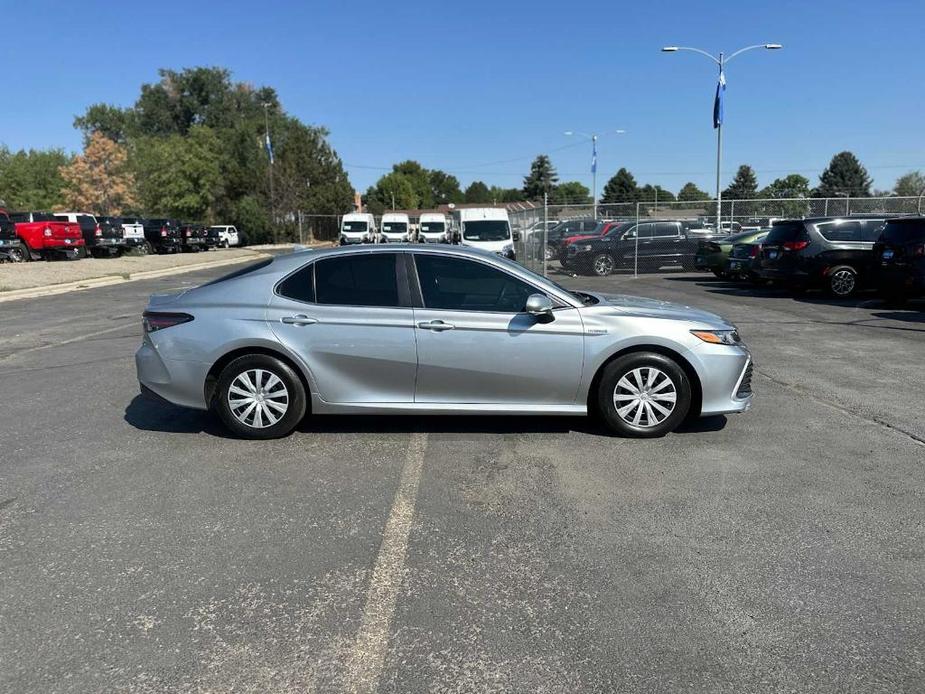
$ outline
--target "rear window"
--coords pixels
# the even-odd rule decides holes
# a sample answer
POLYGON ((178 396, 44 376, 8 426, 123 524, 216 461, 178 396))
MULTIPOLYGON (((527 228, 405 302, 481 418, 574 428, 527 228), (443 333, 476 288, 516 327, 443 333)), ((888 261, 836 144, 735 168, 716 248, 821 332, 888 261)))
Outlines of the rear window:
POLYGON ((803 222, 782 222, 774 224, 766 239, 766 244, 771 245, 790 241, 799 240, 805 237, 805 230, 803 222))
POLYGON ((917 219, 887 221, 882 233, 881 240, 887 243, 894 244, 916 243, 925 242, 925 218, 917 219))
POLYGON ((57 221, 57 217, 55 215, 48 213, 32 213, 33 221, 37 222, 42 221, 57 221))

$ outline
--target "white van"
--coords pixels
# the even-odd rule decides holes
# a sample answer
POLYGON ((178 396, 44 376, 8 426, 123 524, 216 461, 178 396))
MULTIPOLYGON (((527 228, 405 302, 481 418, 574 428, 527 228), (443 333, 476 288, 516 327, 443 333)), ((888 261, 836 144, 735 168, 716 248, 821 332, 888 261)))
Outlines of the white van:
POLYGON ((409 240, 410 230, 410 221, 408 215, 403 213, 384 213, 381 219, 381 232, 387 242, 401 242, 409 240))
POLYGON ((341 224, 340 235, 340 245, 357 244, 373 240, 376 231, 374 215, 367 213, 350 213, 343 216, 341 224))
POLYGON ((419 223, 419 240, 423 242, 446 242, 449 227, 447 219, 445 215, 441 213, 421 213, 419 223))
POLYGON ((460 244, 496 253, 510 259, 515 259, 515 255, 513 243, 515 236, 512 232, 507 210, 499 208, 464 208, 453 212, 457 221, 460 234, 460 244))

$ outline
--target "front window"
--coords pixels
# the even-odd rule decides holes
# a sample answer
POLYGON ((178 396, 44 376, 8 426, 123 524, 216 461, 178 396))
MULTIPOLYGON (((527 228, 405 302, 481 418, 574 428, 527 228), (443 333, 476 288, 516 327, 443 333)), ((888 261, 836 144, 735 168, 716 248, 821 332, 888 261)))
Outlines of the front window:
POLYGON ((421 232, 427 234, 427 233, 434 234, 439 233, 443 233, 445 229, 445 224, 441 222, 421 222, 421 232))
POLYGON ((479 220, 465 222, 463 228, 463 236, 464 240, 473 241, 494 242, 508 240, 511 238, 510 229, 507 221, 503 220, 479 220))
POLYGON ((517 313, 524 311, 527 298, 537 291, 534 287, 507 273, 483 263, 460 258, 426 254, 415 255, 415 260, 425 308, 470 311, 517 313))
POLYGON ((353 233, 366 232, 368 227, 368 226, 366 221, 344 221, 342 224, 342 230, 346 233, 353 233))
POLYGON ((402 234, 407 233, 407 224, 403 222, 384 222, 382 225, 382 232, 388 234, 402 234))

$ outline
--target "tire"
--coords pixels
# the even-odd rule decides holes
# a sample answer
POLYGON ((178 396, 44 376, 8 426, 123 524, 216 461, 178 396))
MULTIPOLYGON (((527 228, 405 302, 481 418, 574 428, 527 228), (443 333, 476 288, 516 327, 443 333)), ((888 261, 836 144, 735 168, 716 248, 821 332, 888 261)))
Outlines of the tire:
POLYGON ((686 418, 690 409, 692 394, 691 384, 684 370, 673 360, 661 354, 650 352, 634 352, 618 358, 606 366, 598 384, 597 405, 603 421, 612 432, 620 436, 638 438, 651 438, 664 436, 678 427, 686 418), (641 393, 645 397, 634 397, 641 393), (673 392, 674 400, 669 399, 673 392))
POLYGON ((727 279, 729 275, 725 271, 716 269, 712 269, 711 271, 715 276, 716 278, 721 279, 727 279))
POLYGON ((9 255, 11 262, 18 263, 27 262, 31 260, 31 254, 24 243, 18 247, 10 250, 9 255))
POLYGON ((262 354, 241 356, 229 363, 221 372, 211 406, 227 428, 239 437, 251 439, 271 439, 288 435, 299 423, 306 413, 306 394, 300 378, 289 366, 277 358, 262 354), (254 393, 257 399, 249 397, 249 393, 254 393), (279 418, 272 422, 274 416, 279 418))
POLYGON ((613 257, 608 253, 599 253, 593 257, 590 266, 591 273, 597 276, 610 276, 617 265, 613 257))
POLYGON ((145 241, 136 248, 139 254, 143 256, 148 255, 152 252, 151 244, 147 241, 145 241))
POLYGON ((830 271, 828 277, 828 291, 831 296, 838 298, 848 298, 852 296, 856 293, 858 284, 858 273, 851 267, 846 265, 844 266, 837 266, 830 271))
POLYGON ((555 246, 547 244, 544 249, 544 258, 548 261, 557 259, 558 255, 558 250, 555 246))

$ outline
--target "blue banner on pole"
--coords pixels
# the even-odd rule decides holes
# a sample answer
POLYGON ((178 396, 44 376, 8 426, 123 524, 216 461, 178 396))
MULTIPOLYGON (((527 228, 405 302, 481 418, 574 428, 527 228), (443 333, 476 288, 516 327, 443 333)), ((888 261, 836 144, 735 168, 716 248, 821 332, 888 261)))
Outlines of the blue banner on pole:
POLYGON ((726 82, 723 70, 721 68, 716 89, 713 112, 713 125, 714 129, 719 127, 723 124, 724 108, 724 95, 726 87, 726 82))
POLYGON ((267 132, 265 140, 265 145, 268 155, 270 164, 274 164, 274 155, 272 146, 269 134, 267 132))
POLYGON ((591 170, 592 174, 596 173, 597 163, 596 140, 592 141, 593 148, 592 153, 591 170))

